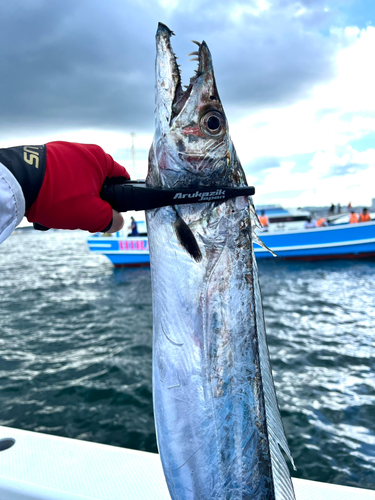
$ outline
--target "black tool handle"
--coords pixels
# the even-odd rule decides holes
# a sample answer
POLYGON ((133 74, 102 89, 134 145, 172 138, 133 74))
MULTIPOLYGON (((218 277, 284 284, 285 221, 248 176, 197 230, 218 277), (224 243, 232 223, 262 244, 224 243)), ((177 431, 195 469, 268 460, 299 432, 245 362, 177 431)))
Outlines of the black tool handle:
POLYGON ((254 186, 232 187, 223 186, 188 188, 180 188, 172 189, 147 187, 144 181, 129 181, 120 176, 119 178, 114 178, 106 179, 100 194, 101 198, 106 201, 117 211, 122 212, 133 210, 137 211, 158 208, 165 206, 216 201, 222 202, 228 199, 240 196, 249 196, 255 194, 255 190, 254 186))
POLYGON ((42 231, 47 231, 51 228, 49 228, 38 223, 33 223, 33 226, 35 230, 42 231))
MULTIPOLYGON (((165 206, 218 201, 216 202, 223 202, 233 197, 254 195, 256 189, 252 186, 232 187, 222 186, 172 189, 147 187, 144 180, 134 181, 130 181, 123 177, 106 178, 100 193, 101 198, 109 203, 113 208, 119 212, 136 211, 159 208, 165 206)), ((41 231, 45 231, 50 228, 34 223, 34 228, 41 231)))

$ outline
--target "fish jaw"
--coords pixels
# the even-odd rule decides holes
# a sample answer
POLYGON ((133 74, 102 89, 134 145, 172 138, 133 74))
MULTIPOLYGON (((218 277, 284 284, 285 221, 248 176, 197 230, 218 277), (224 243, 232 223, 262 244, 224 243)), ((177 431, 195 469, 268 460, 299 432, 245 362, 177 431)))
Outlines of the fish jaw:
POLYGON ((156 101, 155 126, 156 134, 162 135, 169 133, 169 125, 172 113, 172 107, 177 87, 181 85, 180 80, 180 74, 175 55, 172 49, 170 39, 174 33, 164 24, 159 23, 156 35, 156 62, 155 66, 156 78, 156 101))
POLYGON ((217 89, 211 54, 206 42, 198 43, 200 49, 194 55, 198 55, 198 67, 186 90, 182 89, 180 72, 170 39, 174 32, 160 22, 156 35, 156 99, 155 132, 153 144, 153 152, 149 155, 155 158, 155 162, 150 162, 150 178, 158 179, 159 185, 166 187, 189 185, 211 185, 228 183, 228 172, 232 166, 235 155, 231 154, 234 150, 229 134, 228 124, 217 89))

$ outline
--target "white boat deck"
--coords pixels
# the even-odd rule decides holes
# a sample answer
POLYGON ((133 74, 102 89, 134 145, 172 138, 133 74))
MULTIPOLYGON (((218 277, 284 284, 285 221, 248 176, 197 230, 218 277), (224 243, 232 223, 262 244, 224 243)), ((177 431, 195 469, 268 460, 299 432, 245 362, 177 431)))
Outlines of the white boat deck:
MULTIPOLYGON (((110 446, 53 436, 0 426, 0 500, 170 500, 158 455, 110 446), (15 443, 12 447, 2 450, 7 444, 6 438, 14 439, 15 443)), ((297 479, 293 479, 297 500, 375 500, 375 491, 361 489, 297 479)))

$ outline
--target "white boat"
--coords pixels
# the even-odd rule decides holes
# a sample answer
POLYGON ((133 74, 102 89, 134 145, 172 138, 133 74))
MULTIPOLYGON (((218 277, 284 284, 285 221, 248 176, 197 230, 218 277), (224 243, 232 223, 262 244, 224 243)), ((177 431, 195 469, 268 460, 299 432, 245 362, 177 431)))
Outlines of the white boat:
MULTIPOLYGON (((70 439, 0 426, 0 500, 170 500, 160 460, 159 455, 84 441, 70 439)), ((375 491, 292 478, 297 500, 375 500, 375 491)))
POLYGON ((268 219, 269 225, 267 229, 266 227, 267 232, 278 233, 276 232, 291 231, 303 231, 307 220, 312 214, 308 211, 296 208, 290 208, 286 209, 279 205, 268 205, 256 207, 257 212, 259 216, 264 212, 268 219))
POLYGON ((34 230, 33 223, 29 222, 26 217, 23 217, 23 218, 19 225, 15 228, 14 232, 17 232, 27 230, 34 230))

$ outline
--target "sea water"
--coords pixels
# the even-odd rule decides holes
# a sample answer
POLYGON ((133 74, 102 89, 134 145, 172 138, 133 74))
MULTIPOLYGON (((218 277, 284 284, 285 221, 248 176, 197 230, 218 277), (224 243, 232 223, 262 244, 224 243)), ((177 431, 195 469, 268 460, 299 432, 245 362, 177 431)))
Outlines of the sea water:
MULTIPOLYGON (((152 308, 150 269, 114 269, 107 258, 88 252, 85 233, 58 231, 45 233, 17 232, 0 246, 0 424, 19 428, 153 452, 157 452, 153 419, 151 376, 152 334, 152 308)), ((324 261, 312 263, 273 260, 258 262, 270 352, 279 402, 289 444, 298 470, 291 473, 295 477, 375 489, 375 421, 374 414, 375 392, 375 261, 324 261)))

